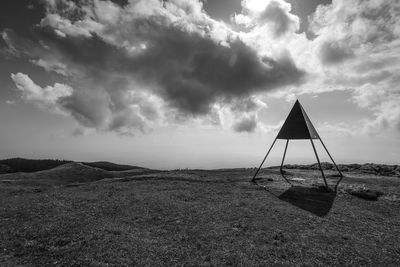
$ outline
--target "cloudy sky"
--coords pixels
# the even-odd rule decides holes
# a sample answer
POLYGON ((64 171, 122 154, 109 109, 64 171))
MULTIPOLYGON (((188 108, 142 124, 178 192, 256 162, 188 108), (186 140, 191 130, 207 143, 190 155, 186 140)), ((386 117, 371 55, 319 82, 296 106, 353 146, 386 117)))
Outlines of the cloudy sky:
MULTIPOLYGON (((0 157, 59 158, 86 161, 105 160, 157 168, 187 168, 252 167, 258 165, 277 133, 295 100, 299 99, 334 158, 340 163, 360 162, 399 163, 400 149, 400 2, 396 0, 191 0, 39 0, 1 1, 0 19, 0 157)), ((309 141, 293 141, 288 148, 288 163, 306 163, 315 161, 309 141)), ((278 164, 284 144, 282 140, 272 151, 270 164, 278 164)), ((318 145, 322 160, 328 159, 318 145)))

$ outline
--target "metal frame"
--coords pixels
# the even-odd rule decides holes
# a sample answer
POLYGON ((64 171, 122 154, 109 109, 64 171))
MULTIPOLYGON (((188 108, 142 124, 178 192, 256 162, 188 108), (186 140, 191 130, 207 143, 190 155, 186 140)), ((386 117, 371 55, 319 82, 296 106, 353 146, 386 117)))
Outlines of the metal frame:
POLYGON ((340 176, 340 178, 336 184, 335 187, 335 193, 337 190, 337 188, 339 184, 343 178, 344 177, 342 173, 336 164, 334 160, 330 154, 328 150, 323 142, 321 138, 319 138, 320 141, 324 148, 334 165, 340 176))
MULTIPOLYGON (((313 141, 313 138, 310 138, 311 143, 320 169, 325 186, 327 190, 330 190, 324 173, 313 141)), ((333 163, 337 171, 339 172, 340 178, 336 184, 335 187, 335 193, 336 191, 338 186, 343 177, 343 175, 336 164, 326 147, 321 138, 320 137, 318 138, 326 151, 329 157, 333 163)), ((278 138, 276 137, 264 158, 261 163, 259 167, 251 180, 251 182, 256 183, 256 177, 258 174, 270 152, 275 143, 278 138)), ((282 160, 280 167, 280 172, 283 178, 290 184, 291 184, 288 180, 283 174, 283 165, 285 158, 289 141, 291 139, 286 139, 286 143, 282 160)))
POLYGON ((327 183, 325 175, 321 166, 321 165, 316 149, 313 141, 311 137, 310 139, 311 143, 315 154, 317 159, 318 164, 323 178, 326 189, 329 189, 329 187, 327 183))
POLYGON ((289 139, 286 139, 287 141, 285 146, 284 153, 283 155, 281 164, 280 169, 281 174, 283 175, 283 165, 285 157, 286 154, 289 141, 289 139))

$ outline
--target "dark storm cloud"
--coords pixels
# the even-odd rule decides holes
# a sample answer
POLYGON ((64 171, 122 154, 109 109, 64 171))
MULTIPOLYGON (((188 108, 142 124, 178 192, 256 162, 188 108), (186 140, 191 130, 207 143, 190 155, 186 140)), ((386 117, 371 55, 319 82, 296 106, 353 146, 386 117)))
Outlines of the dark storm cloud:
POLYGON ((109 77, 109 73, 124 73, 131 76, 145 86, 151 88, 172 106, 185 113, 194 114, 206 114, 209 110, 211 104, 220 99, 228 99, 247 96, 254 92, 270 90, 285 85, 300 83, 305 73, 296 66, 289 55, 276 59, 259 57, 257 52, 237 38, 228 41, 228 46, 217 43, 210 38, 203 36, 196 32, 188 32, 180 28, 168 25, 159 18, 136 19, 131 26, 131 31, 135 33, 136 43, 144 42, 147 47, 135 55, 131 55, 124 49, 108 43, 94 33, 91 38, 74 37, 70 36, 66 38, 58 36, 48 27, 37 29, 40 38, 62 55, 64 59, 79 67, 90 75, 100 79, 109 77))
POLYGON ((104 124, 104 120, 107 118, 106 110, 101 107, 108 104, 99 94, 90 94, 84 91, 76 91, 73 95, 65 97, 59 100, 59 104, 66 110, 68 110, 71 114, 78 122, 84 126, 89 127, 95 127, 104 124))
POLYGON ((322 63, 326 65, 332 65, 341 63, 345 61, 354 57, 355 56, 353 51, 349 48, 337 42, 330 42, 328 41, 321 44, 319 54, 320 52, 320 58, 322 63))
MULTIPOLYGON (((211 114, 216 103, 233 104, 232 113, 243 109, 254 113, 258 108, 249 106, 252 102, 242 102, 237 99, 247 99, 256 93, 269 91, 284 86, 302 83, 306 73, 295 65, 289 52, 275 56, 268 57, 261 55, 253 48, 242 40, 223 23, 214 21, 205 14, 200 3, 195 1, 132 1, 127 4, 117 5, 107 1, 76 1, 58 0, 46 2, 47 13, 40 22, 32 27, 29 36, 19 38, 9 30, 5 31, 8 41, 2 36, 10 49, 48 71, 53 71, 61 75, 73 89, 72 94, 55 102, 60 105, 59 109, 66 111, 85 127, 113 130, 132 127, 142 130, 146 128, 146 124, 170 116, 180 118, 211 114), (165 117, 161 113, 168 113, 165 117), (177 114, 170 115, 171 111, 177 114)), ((21 89, 30 92, 29 88, 21 89)))
POLYGON ((257 126, 257 121, 254 115, 253 117, 244 118, 238 122, 233 125, 233 129, 237 132, 254 132, 257 126))
POLYGON ((4 0, 1 1, 0 22, 0 31, 3 31, 4 29, 11 28, 18 34, 25 36, 30 35, 30 29, 32 25, 39 23, 41 19, 45 15, 45 11, 44 7, 41 3, 41 1, 33 0, 4 0))
POLYGON ((255 111, 260 105, 260 104, 255 102, 253 99, 249 98, 241 98, 236 101, 233 102, 231 106, 231 110, 242 113, 255 111))

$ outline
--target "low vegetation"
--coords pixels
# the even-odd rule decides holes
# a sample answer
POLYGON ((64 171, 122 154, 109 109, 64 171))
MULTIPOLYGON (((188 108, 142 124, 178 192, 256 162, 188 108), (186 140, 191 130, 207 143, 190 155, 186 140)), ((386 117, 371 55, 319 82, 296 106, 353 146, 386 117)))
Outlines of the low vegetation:
POLYGON ((2 165, 2 168, 0 168, 0 171, 3 170, 3 173, 26 172, 33 172, 45 170, 49 169, 68 163, 72 162, 73 161, 61 160, 46 159, 42 160, 36 160, 20 158, 10 158, 12 159, 8 159, 0 160, 0 164, 2 165))
MULTIPOLYGON (((73 161, 53 159, 33 160, 31 159, 17 158, 8 159, 0 160, 0 174, 5 173, 28 172, 35 172, 39 171, 48 170, 65 164, 72 163, 73 161)), ((82 164, 92 167, 99 168, 108 171, 123 171, 137 169, 144 169, 136 166, 117 164, 105 161, 99 161, 97 162, 82 162, 82 164)))
MULTIPOLYGON (((243 266, 310 265, 335 265, 400 266, 400 182, 399 178, 352 172, 347 173, 336 193, 321 190, 322 182, 317 171, 311 170, 291 169, 285 174, 294 185, 287 184, 279 174, 279 169, 263 169, 258 184, 249 183, 254 169, 217 170, 213 171, 192 170, 161 172, 136 172, 131 171, 113 172, 95 169, 112 177, 78 183, 71 180, 67 183, 22 183, 0 176, 0 265, 5 266, 160 266, 178 266, 187 265, 204 266, 239 265, 243 266), (349 194, 349 189, 361 188, 383 192, 375 201, 368 201, 349 194)), ((327 170, 329 185, 333 186, 337 179, 331 175, 334 171, 327 170)), ((73 169, 80 169, 74 164, 65 165, 73 169)))

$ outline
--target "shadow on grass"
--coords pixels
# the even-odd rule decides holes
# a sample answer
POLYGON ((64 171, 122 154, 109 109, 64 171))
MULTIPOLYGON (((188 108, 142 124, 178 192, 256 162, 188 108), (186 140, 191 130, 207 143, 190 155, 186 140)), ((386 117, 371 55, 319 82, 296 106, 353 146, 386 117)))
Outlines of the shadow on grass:
POLYGON ((333 204, 334 200, 336 196, 335 192, 328 192, 322 188, 318 188, 298 186, 292 186, 278 197, 278 198, 291 204, 302 209, 310 212, 318 216, 322 217, 326 216, 329 212, 333 204))

